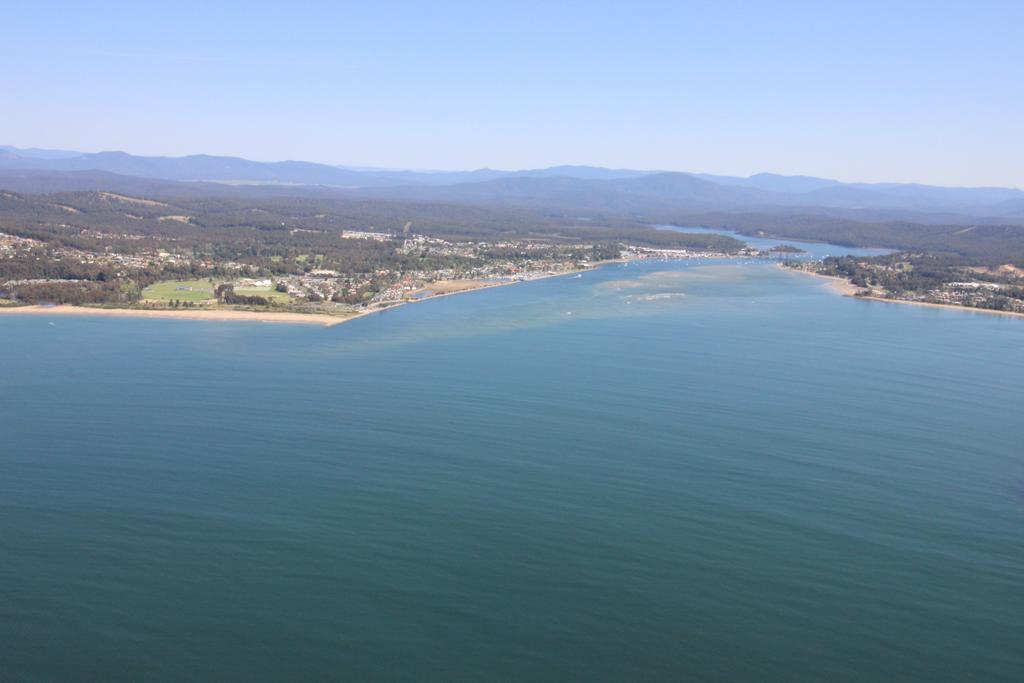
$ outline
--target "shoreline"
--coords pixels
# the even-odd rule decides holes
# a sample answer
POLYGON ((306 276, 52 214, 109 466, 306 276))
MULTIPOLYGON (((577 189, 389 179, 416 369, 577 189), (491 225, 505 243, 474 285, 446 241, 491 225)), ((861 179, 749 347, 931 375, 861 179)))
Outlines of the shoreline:
MULTIPOLYGON (((599 262, 588 268, 560 273, 551 273, 528 279, 485 283, 478 286, 433 294, 425 297, 405 299, 368 310, 359 311, 347 316, 336 316, 324 313, 304 313, 285 311, 205 310, 200 309, 186 310, 117 308, 93 307, 64 304, 52 306, 36 305, 20 306, 14 305, 0 306, 0 315, 39 315, 152 318, 216 322, 253 322, 319 325, 323 327, 334 327, 364 317, 381 313, 407 305, 420 303, 434 299, 541 280, 574 275, 597 270, 603 266, 626 262, 620 259, 599 262)), ((841 296, 859 300, 908 305, 1018 318, 1024 318, 1024 313, 928 302, 893 299, 861 294, 863 290, 843 278, 787 267, 779 262, 778 267, 788 272, 807 275, 819 279, 827 289, 841 296)))
POLYGON ((865 290, 854 285, 844 278, 816 273, 804 270, 788 268, 779 263, 779 267, 791 272, 802 273, 825 281, 826 287, 836 293, 857 300, 909 305, 973 313, 1020 318, 1024 318, 1024 313, 1009 311, 1003 311, 966 306, 899 299, 892 299, 876 296, 859 294, 865 290))
POLYGON ((836 293, 853 298, 865 298, 856 295, 863 289, 853 284, 846 279, 841 277, 826 275, 805 270, 787 267, 780 263, 778 267, 789 272, 802 274, 817 278, 823 282, 826 287, 836 293))
POLYGON ((335 316, 324 313, 304 313, 284 311, 207 310, 200 309, 186 310, 94 307, 65 304, 49 306, 35 304, 24 306, 12 305, 0 307, 0 315, 40 315, 149 318, 218 322, 255 322, 318 325, 325 327, 332 327, 364 317, 395 309, 408 304, 416 304, 438 298, 469 293, 482 290, 589 272, 607 264, 603 262, 592 267, 563 273, 551 273, 528 279, 486 283, 479 286, 440 293, 425 297, 401 300, 369 310, 362 310, 347 316, 335 316))
POLYGON ((851 297, 860 300, 886 303, 910 305, 925 307, 951 310, 963 312, 984 314, 1018 318, 1024 318, 1024 313, 1012 311, 1005 311, 958 305, 896 299, 889 299, 881 297, 871 296, 855 296, 851 297))
POLYGON ((347 317, 333 316, 324 314, 277 311, 203 310, 181 310, 109 308, 62 304, 53 306, 34 305, 24 306, 8 306, 0 307, 0 315, 41 315, 109 317, 124 317, 178 319, 201 321, 237 321, 305 324, 318 324, 324 327, 331 327, 371 312, 361 312, 347 317))

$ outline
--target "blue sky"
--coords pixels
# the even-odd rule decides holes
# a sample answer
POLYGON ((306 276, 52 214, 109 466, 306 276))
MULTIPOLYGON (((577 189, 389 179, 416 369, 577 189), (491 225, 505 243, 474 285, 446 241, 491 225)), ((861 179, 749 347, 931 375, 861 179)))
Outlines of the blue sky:
POLYGON ((97 151, 111 149, 154 155, 227 154, 262 160, 301 159, 352 165, 442 169, 539 167, 565 163, 747 175, 764 171, 870 181, 913 181, 943 184, 1024 186, 1024 2, 597 2, 172 2, 8 2, 3 9, 0 143, 97 151))

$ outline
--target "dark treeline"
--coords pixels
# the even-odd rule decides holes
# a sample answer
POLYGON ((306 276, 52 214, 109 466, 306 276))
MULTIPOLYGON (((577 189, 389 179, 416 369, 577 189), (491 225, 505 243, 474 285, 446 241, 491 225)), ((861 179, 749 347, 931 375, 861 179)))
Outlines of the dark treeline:
POLYGON ((265 306, 269 304, 269 300, 267 298, 255 295, 240 295, 234 292, 234 284, 226 283, 216 287, 215 291, 215 295, 218 301, 226 304, 239 305, 252 305, 265 306))
POLYGON ((124 283, 114 280, 109 281, 85 281, 29 283, 9 285, 0 284, 0 296, 27 303, 46 303, 79 305, 90 304, 127 302, 138 300, 137 292, 126 291, 124 283))

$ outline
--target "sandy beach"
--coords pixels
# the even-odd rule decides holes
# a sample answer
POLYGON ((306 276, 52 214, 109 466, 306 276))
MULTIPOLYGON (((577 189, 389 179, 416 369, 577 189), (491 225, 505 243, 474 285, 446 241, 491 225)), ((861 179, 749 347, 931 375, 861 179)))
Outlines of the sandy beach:
POLYGON ((830 290, 845 296, 855 296, 863 289, 851 283, 846 278, 825 275, 801 269, 789 268, 779 263, 779 267, 791 272, 798 273, 814 277, 824 281, 830 290))
POLYGON ((857 296, 856 298, 860 300, 896 304, 910 305, 923 307, 945 309, 963 312, 1021 318, 1024 318, 1024 313, 1008 311, 1001 311, 974 307, 935 303, 904 300, 870 296, 857 296))
POLYGON ((330 327, 369 313, 360 313, 347 317, 338 317, 322 314, 308 314, 288 312, 270 312, 219 310, 170 310, 126 309, 63 305, 53 306, 34 306, 12 306, 0 307, 0 315, 86 316, 178 319, 212 321, 238 321, 307 324, 313 324, 330 327))

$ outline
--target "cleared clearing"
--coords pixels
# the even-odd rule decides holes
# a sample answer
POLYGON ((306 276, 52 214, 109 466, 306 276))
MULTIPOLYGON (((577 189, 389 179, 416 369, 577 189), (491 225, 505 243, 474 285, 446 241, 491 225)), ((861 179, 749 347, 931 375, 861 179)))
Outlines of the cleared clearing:
POLYGON ((99 195, 104 198, 110 200, 124 203, 148 206, 155 206, 165 207, 170 206, 165 203, 152 200, 131 197, 109 192, 99 192, 99 195))

